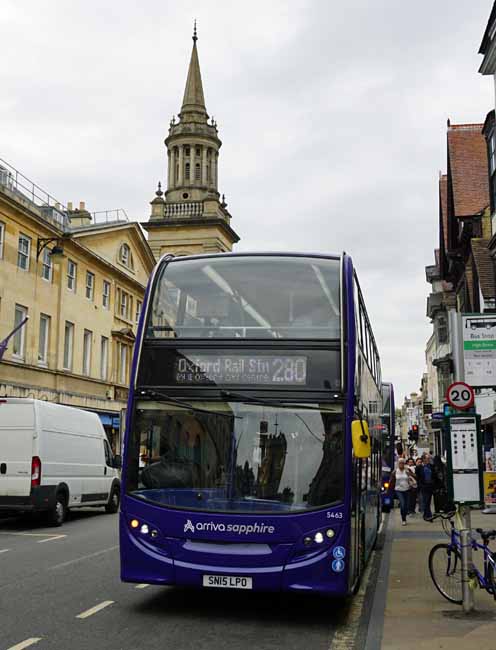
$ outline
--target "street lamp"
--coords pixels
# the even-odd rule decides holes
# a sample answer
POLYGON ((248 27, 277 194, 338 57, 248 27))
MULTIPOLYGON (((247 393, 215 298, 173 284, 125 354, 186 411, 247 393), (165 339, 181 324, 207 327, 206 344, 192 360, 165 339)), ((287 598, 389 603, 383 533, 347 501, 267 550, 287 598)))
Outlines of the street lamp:
POLYGON ((37 252, 36 259, 38 260, 41 253, 50 243, 55 242, 55 244, 49 253, 50 257, 53 261, 59 261, 65 257, 63 246, 63 240, 69 238, 66 236, 61 237, 43 238, 37 238, 37 252))

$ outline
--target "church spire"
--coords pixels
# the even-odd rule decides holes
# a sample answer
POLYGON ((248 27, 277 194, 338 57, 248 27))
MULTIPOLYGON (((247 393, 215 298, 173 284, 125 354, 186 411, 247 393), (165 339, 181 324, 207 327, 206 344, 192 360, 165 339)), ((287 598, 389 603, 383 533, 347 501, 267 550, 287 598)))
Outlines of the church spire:
POLYGON ((200 67, 196 43, 198 39, 197 34, 196 21, 195 19, 192 41, 193 39, 193 45, 186 83, 181 111, 181 115, 188 113, 202 113, 208 120, 205 104, 200 67))

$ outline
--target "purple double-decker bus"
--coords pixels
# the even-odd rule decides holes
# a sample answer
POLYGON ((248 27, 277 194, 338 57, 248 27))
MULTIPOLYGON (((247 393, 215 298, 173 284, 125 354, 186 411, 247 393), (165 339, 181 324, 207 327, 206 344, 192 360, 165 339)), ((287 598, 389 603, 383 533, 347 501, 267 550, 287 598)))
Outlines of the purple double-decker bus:
POLYGON ((165 256, 159 261, 150 280, 142 312, 135 349, 125 431, 120 529, 121 576, 127 582, 276 591, 312 591, 341 597, 355 591, 376 539, 380 515, 381 459, 381 372, 377 349, 351 258, 347 255, 241 253, 179 257, 165 256))

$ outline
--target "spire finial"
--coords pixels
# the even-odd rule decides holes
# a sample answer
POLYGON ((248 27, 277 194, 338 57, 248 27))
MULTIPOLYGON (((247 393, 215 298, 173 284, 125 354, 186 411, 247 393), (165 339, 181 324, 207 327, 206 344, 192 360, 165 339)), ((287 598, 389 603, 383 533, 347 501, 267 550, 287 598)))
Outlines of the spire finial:
POLYGON ((161 189, 161 183, 159 180, 158 184, 158 188, 156 192, 156 196, 159 197, 163 196, 163 193, 161 189))
POLYGON ((198 39, 197 34, 197 22, 195 18, 194 21, 194 28, 193 35, 192 39, 195 44, 198 39))

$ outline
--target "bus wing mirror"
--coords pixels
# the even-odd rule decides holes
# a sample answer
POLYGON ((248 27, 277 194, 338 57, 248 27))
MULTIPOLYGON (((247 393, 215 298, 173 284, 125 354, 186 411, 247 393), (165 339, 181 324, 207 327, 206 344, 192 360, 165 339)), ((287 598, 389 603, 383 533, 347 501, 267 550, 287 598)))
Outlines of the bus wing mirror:
POLYGON ((114 455, 113 462, 113 467, 117 469, 121 469, 122 467, 122 460, 120 455, 114 455))
POLYGON ((356 458, 368 458, 371 454, 371 441, 367 422, 363 420, 356 420, 352 422, 352 441, 354 454, 356 458))

